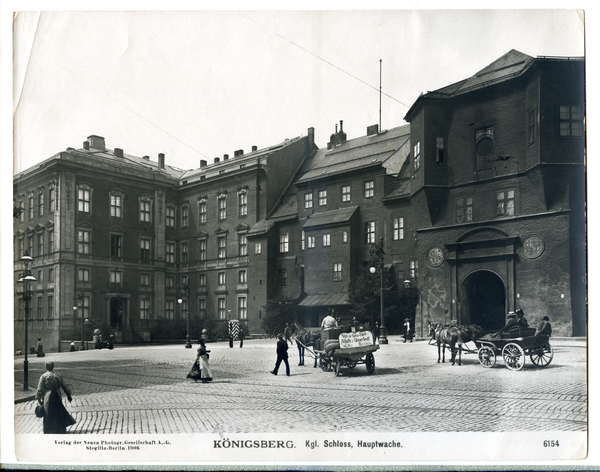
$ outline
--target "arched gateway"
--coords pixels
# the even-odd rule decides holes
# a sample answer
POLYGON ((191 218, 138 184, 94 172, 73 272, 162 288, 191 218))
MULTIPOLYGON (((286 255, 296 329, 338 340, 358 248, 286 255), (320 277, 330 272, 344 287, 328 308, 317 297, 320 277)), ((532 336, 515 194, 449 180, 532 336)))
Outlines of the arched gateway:
POLYGON ((496 330, 504 326, 506 312, 515 309, 516 301, 516 280, 515 261, 517 257, 517 248, 520 243, 520 236, 512 236, 495 228, 486 227, 473 230, 459 237, 455 243, 446 244, 447 255, 446 259, 450 266, 452 303, 451 319, 455 320, 460 324, 477 324, 485 330, 496 330))
POLYGON ((465 277, 460 286, 461 305, 463 313, 463 324, 471 323, 479 325, 485 330, 498 330, 505 324, 506 302, 506 291, 505 286, 501 278, 496 274, 489 270, 476 270, 465 277))

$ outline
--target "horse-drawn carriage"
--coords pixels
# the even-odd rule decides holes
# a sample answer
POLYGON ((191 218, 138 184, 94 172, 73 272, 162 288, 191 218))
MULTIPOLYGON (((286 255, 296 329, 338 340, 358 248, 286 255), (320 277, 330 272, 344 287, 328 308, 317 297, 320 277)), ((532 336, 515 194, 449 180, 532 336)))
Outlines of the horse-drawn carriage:
POLYGON ((472 354, 477 354, 480 364, 484 367, 489 368, 495 366, 497 356, 501 356, 506 367, 511 370, 520 370, 524 365, 527 354, 536 367, 545 367, 550 364, 553 358, 553 352, 547 335, 535 335, 536 330, 532 328, 518 328, 507 332, 485 333, 478 325, 454 326, 430 325, 430 332, 438 347, 438 362, 440 362, 440 351, 442 355, 442 362, 445 362, 445 350, 448 349, 452 355, 451 361, 453 365, 458 351, 460 364, 461 353, 472 354), (475 343, 475 349, 471 349, 465 346, 469 342, 475 343))
POLYGON ((501 356, 506 367, 511 370, 521 370, 525 363, 526 356, 529 355, 532 363, 537 367, 545 367, 550 364, 553 358, 553 352, 547 335, 535 336, 535 329, 531 328, 523 328, 515 332, 503 333, 500 339, 488 340, 483 337, 475 341, 475 345, 479 348, 477 352, 479 361, 482 366, 488 368, 493 367, 496 363, 496 357, 501 356))
POLYGON ((340 375, 340 367, 346 367, 350 369, 354 368, 359 364, 364 364, 368 374, 372 374, 375 369, 375 361, 373 353, 380 348, 376 343, 372 332, 361 326, 357 326, 352 332, 342 332, 342 328, 321 329, 321 337, 314 342, 314 351, 307 346, 303 346, 315 359, 315 366, 318 364, 321 369, 326 372, 333 371, 337 377, 340 375))

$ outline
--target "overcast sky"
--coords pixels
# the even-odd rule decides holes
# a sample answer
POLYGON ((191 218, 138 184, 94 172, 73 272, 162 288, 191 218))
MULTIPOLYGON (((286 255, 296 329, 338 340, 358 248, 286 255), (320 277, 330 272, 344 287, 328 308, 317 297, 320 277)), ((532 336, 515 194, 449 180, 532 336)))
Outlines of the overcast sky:
POLYGON ((14 25, 14 86, 13 90, 15 173, 69 147, 80 147, 89 134, 105 136, 107 148, 123 148, 124 152, 157 160, 157 153, 166 153, 166 163, 183 168, 199 167, 199 159, 212 159, 242 149, 248 152, 253 144, 262 148, 305 133, 314 126, 317 146, 324 147, 341 119, 349 139, 365 135, 367 126, 379 123, 380 58, 382 62, 382 129, 400 126, 408 109, 420 94, 469 77, 513 48, 528 55, 577 56, 584 55, 584 19, 574 10, 494 10, 404 11, 319 11, 73 12, 20 13, 14 25))

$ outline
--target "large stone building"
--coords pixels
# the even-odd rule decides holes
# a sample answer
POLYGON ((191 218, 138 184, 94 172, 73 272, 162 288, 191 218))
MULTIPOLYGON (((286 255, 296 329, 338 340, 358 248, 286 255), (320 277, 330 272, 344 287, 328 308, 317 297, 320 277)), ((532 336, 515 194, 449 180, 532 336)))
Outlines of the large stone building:
MULTIPOLYGON (((84 318, 108 324, 122 342, 147 339, 156 319, 207 318, 224 324, 229 319, 241 319, 250 333, 260 332, 266 300, 276 298, 296 300, 302 308, 301 324, 316 326, 329 308, 343 317, 349 316, 349 283, 372 265, 371 246, 381 240, 385 249, 385 267, 397 283, 388 290, 398 290, 408 283, 420 293, 415 315, 417 334, 423 334, 428 321, 476 323, 489 330, 502 325, 506 311, 523 308, 532 322, 548 314, 558 335, 583 335, 586 325, 585 140, 584 61, 580 58, 534 58, 513 50, 467 79, 419 97, 405 116, 408 125, 382 131, 371 125, 363 137, 348 140, 341 121, 324 149, 316 147, 312 127, 305 136, 245 154, 241 150, 188 172, 166 165, 164 154, 155 161, 107 149, 102 137, 90 136, 81 149, 69 148, 14 177, 14 205, 23 210, 15 222, 15 281, 22 271, 18 261, 26 249, 34 256, 30 327, 31 337, 42 336, 48 349, 56 349, 59 340, 76 339, 84 318)), ((24 311, 22 292, 15 295, 15 343, 23 345, 24 311)))
MULTIPOLYGON (((30 341, 42 336, 48 350, 58 349, 59 340, 80 339, 86 318, 97 325, 108 325, 119 343, 148 340, 156 319, 184 319, 188 316, 215 318, 223 323, 229 318, 243 320, 253 332, 259 329, 259 322, 248 320, 248 298, 253 295, 248 290, 249 267, 246 234, 273 206, 313 146, 313 130, 309 129, 308 135, 286 141, 271 147, 246 153, 237 150, 231 160, 227 154, 210 164, 201 160, 199 169, 184 171, 167 165, 163 154, 159 154, 157 161, 125 154, 121 148, 107 149, 103 137, 90 136, 80 149, 69 148, 16 176, 14 183, 14 205, 22 210, 15 222, 15 281, 23 271, 19 260, 27 250, 33 258, 33 275, 37 280, 32 285, 29 319, 30 341)), ((23 346, 25 309, 21 284, 15 284, 18 289, 15 301, 15 345, 23 346)))

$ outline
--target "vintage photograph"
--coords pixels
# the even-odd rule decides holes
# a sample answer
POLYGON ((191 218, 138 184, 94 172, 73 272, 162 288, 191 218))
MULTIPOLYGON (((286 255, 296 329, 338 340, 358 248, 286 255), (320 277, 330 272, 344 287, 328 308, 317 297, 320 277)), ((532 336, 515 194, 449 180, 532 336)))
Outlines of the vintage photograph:
POLYGON ((3 316, 3 353, 14 373, 14 424, 9 424, 16 461, 31 463, 312 463, 442 461, 583 461, 588 455, 588 319, 585 11, 572 9, 535 10, 27 11, 15 13, 12 23, 13 134, 12 199, 12 238, 12 292, 11 316, 3 316))

